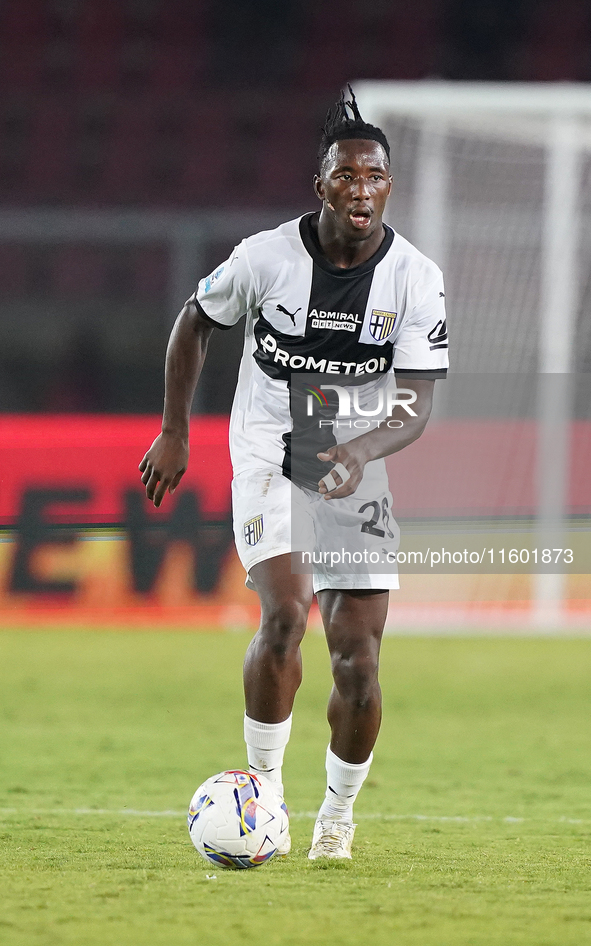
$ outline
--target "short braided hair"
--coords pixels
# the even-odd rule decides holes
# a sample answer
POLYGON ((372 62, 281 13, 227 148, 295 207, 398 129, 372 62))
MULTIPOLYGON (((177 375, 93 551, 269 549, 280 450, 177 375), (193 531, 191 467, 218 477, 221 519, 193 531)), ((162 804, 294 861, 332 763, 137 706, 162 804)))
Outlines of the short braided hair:
POLYGON ((319 165, 321 169, 328 152, 334 142, 347 139, 361 139, 374 140, 381 144, 386 154, 389 163, 390 160, 390 147, 384 132, 379 128, 363 121, 351 86, 348 83, 348 89, 352 99, 346 102, 343 90, 340 99, 333 108, 329 109, 322 132, 318 155, 319 165), (348 113, 348 109, 352 112, 352 118, 348 113))

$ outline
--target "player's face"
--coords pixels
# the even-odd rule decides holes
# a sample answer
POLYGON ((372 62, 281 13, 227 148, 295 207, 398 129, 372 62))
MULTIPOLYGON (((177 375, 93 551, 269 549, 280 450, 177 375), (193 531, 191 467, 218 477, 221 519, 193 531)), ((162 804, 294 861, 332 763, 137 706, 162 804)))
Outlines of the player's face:
POLYGON ((348 238, 365 239, 372 235, 381 224, 386 201, 390 193, 392 182, 386 155, 382 146, 376 140, 350 139, 336 142, 331 146, 324 163, 321 175, 315 178, 316 193, 324 203, 324 211, 331 216, 337 229, 348 238))

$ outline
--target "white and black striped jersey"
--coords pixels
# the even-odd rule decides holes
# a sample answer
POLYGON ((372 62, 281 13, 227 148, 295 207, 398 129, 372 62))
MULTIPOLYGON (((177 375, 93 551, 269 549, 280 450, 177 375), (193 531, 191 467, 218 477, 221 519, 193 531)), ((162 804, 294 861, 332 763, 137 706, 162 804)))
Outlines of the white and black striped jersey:
MULTIPOLYGON (((369 399, 374 385, 393 372, 401 379, 405 377, 434 379, 445 376, 449 361, 443 279, 438 267, 387 225, 381 246, 369 260, 348 270, 334 266, 322 253, 316 233, 317 214, 308 214, 241 241, 227 260, 201 281, 191 300, 206 319, 219 328, 228 329, 246 315, 244 350, 231 415, 230 446, 235 475, 249 469, 275 468, 289 475, 288 458, 293 421, 290 406, 291 381, 294 374, 309 373, 323 374, 336 384, 347 386, 363 385, 369 399)), ((318 446, 320 450, 335 442, 334 437, 318 446)), ((351 439, 345 431, 338 441, 351 439)))

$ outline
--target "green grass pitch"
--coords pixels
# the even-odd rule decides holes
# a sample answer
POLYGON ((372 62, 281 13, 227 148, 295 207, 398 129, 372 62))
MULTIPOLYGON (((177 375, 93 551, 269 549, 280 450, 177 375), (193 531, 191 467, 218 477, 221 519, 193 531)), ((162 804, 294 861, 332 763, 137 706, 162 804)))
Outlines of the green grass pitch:
POLYGON ((386 638, 381 672, 385 714, 372 772, 356 806, 358 826, 352 863, 309 863, 306 858, 313 817, 324 792, 325 708, 330 682, 325 642, 313 634, 304 644, 305 677, 295 708, 293 733, 285 764, 286 799, 292 812, 293 854, 286 860, 241 873, 209 868, 191 847, 184 814, 193 791, 204 778, 224 768, 243 766, 241 662, 248 638, 243 634, 72 632, 7 632, 0 635, 0 942, 9 946, 129 946, 216 946, 252 943, 279 946, 578 946, 591 942, 591 639, 460 639, 386 638))

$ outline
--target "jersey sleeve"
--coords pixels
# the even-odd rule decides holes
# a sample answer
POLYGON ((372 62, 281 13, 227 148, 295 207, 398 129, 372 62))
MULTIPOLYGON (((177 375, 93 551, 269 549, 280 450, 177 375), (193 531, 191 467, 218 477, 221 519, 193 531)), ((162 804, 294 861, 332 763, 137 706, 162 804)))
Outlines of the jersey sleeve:
POLYGON ((393 367, 396 374, 407 377, 434 379, 446 377, 449 362, 448 355, 448 338, 445 307, 445 298, 442 274, 439 272, 435 280, 430 284, 422 297, 406 316, 395 344, 393 367))
POLYGON ((252 308, 256 306, 256 293, 253 274, 249 264, 246 245, 245 240, 233 250, 229 258, 221 264, 208 276, 200 280, 197 289, 188 301, 196 306, 205 319, 220 329, 229 329, 234 325, 252 308))

